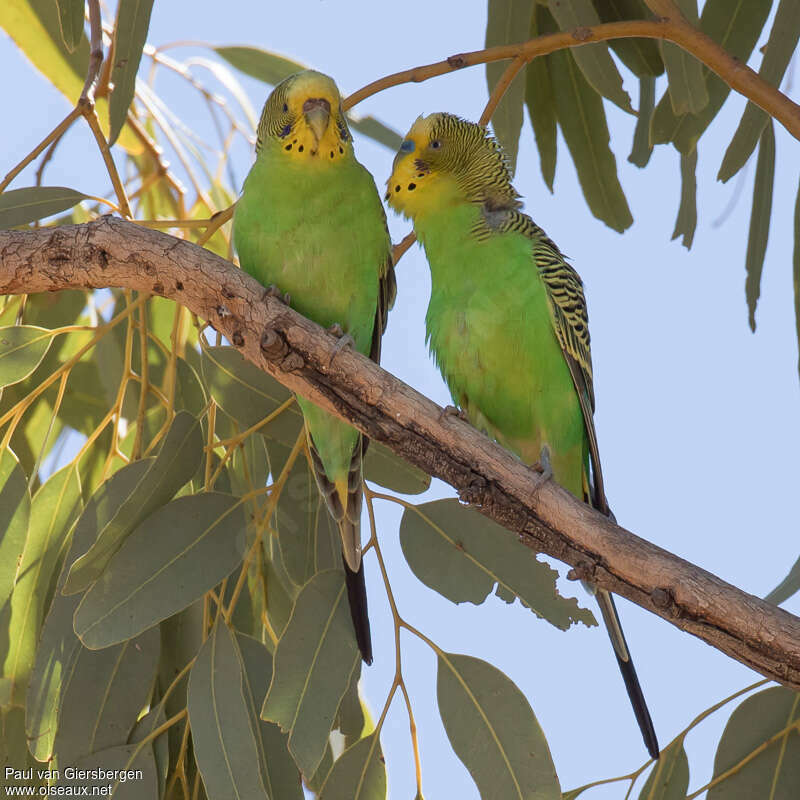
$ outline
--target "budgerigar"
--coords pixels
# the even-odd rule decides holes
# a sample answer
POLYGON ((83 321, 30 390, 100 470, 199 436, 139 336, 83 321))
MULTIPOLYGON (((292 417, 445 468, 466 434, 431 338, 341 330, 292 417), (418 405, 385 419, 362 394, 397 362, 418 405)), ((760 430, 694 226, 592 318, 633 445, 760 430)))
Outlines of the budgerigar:
MULTIPOLYGON (((395 159, 386 197, 392 207, 413 220, 415 232, 427 255, 432 275, 432 292, 426 318, 428 343, 454 399, 471 422, 529 464, 542 464, 559 484, 603 513, 610 514, 604 490, 593 418, 594 396, 587 314, 582 282, 552 240, 523 212, 501 148, 483 127, 450 114, 440 113, 419 118, 410 129, 395 159)), ((602 589, 595 592, 647 749, 653 758, 659 757, 657 739, 611 595, 602 589)))
MULTIPOLYGON (((234 240, 242 268, 276 293, 287 292, 293 309, 342 336, 360 352, 379 361, 382 332, 396 292, 390 242, 383 208, 372 176, 356 159, 337 84, 328 76, 309 70, 290 76, 275 87, 265 103, 257 133, 256 160, 247 177, 234 216, 234 240)), ((354 428, 299 396, 316 480, 330 512, 339 526, 350 606, 358 643, 364 661, 371 664, 372 656, 360 540, 360 521, 362 501, 362 458, 368 441, 354 428)))

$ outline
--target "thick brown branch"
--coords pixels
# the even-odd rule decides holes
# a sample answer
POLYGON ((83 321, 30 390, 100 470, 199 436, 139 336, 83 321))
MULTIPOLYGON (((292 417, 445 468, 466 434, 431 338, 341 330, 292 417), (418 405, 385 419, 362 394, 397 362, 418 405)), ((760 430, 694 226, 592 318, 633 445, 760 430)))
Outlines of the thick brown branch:
POLYGON ((345 110, 384 89, 410 82, 421 82, 465 67, 494 61, 521 58, 526 61, 559 50, 597 42, 623 38, 651 38, 671 41, 687 51, 714 72, 732 88, 759 106, 784 126, 796 139, 800 140, 800 106, 760 77, 750 68, 728 53, 713 40, 678 16, 671 18, 605 23, 590 27, 581 27, 574 30, 540 36, 522 44, 506 45, 450 56, 446 60, 395 73, 368 84, 348 97, 344 103, 345 110))
POLYGON ((88 224, 26 232, 0 231, 0 294, 30 293, 75 288, 121 287, 162 295, 185 305, 224 334, 249 360, 291 388, 337 414, 417 466, 447 482, 486 515, 519 534, 523 542, 576 568, 574 572, 640 605, 768 677, 800 690, 800 619, 737 588, 612 523, 550 481, 533 494, 534 473, 507 452, 461 420, 441 415, 441 408, 358 353, 337 347, 337 339, 269 296, 257 282, 221 258, 189 242, 115 218, 107 217, 88 224))

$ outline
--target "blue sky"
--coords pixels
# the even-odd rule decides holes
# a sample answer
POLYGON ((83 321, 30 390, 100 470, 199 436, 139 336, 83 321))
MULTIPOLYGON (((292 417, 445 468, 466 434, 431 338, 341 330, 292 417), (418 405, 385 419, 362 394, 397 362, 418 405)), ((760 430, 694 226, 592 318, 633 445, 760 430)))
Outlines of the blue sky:
MULTIPOLYGON (((792 228, 800 145, 777 125, 777 170, 772 223, 754 335, 748 329, 744 290, 744 261, 754 168, 750 163, 736 207, 721 227, 712 225, 736 191, 738 177, 725 186, 714 181, 719 163, 745 103, 733 95, 699 145, 698 193, 699 225, 691 252, 671 240, 680 191, 677 153, 662 145, 644 171, 627 164, 634 120, 607 103, 613 146, 635 224, 624 236, 612 232, 588 213, 562 139, 554 195, 544 187, 527 118, 523 129, 515 183, 528 211, 570 257, 585 281, 592 336, 599 441, 609 497, 621 525, 761 597, 780 581, 798 556, 796 453, 800 451, 800 400, 791 280, 792 228)), ((454 606, 419 583, 405 564, 397 538, 400 507, 379 502, 377 523, 400 612, 446 650, 477 655, 504 670, 526 694, 547 736, 563 789, 631 771, 647 759, 605 633, 597 628, 558 632, 521 607, 490 598, 483 606, 454 606)), ((256 45, 288 56, 333 75, 345 95, 379 76, 484 46, 486 2, 469 0, 456 5, 409 0, 397 5, 319 0, 281 5, 228 0, 221 15, 218 3, 162 1, 155 4, 149 40, 155 44, 176 40, 256 45)), ((759 676, 660 619, 622 600, 618 604, 662 746, 705 708, 759 676)), ((422 253, 415 246, 398 265, 399 294, 384 343, 383 366, 442 405, 449 395, 426 351, 423 329, 430 282, 422 253)), ((450 749, 435 706, 435 657, 425 645, 404 634, 404 669, 419 727, 425 797, 477 798, 477 789, 450 749)), ((0 34, 0 71, 5 75, 0 100, 9 113, 0 129, 1 174, 19 160, 69 110, 67 105, 0 34)), ((420 113, 447 110, 476 120, 487 99, 484 69, 477 67, 422 83, 400 86, 368 99, 355 111, 372 114, 402 133, 420 113)), ((374 559, 367 559, 367 574, 376 663, 364 672, 363 692, 378 714, 391 682, 394 665, 391 619, 374 559)), ((67 136, 47 172, 47 182, 100 194, 106 187, 102 165, 83 129, 67 136)), ((413 762, 404 707, 397 697, 382 734, 392 798, 413 797, 413 762)), ((710 778, 714 747, 728 714, 723 710, 687 741, 694 789, 710 778)), ((189 124, 212 137, 207 112, 181 81, 165 76, 155 85, 189 124)), ((383 187, 394 154, 356 134, 357 155, 383 187)), ((269 89, 243 77, 252 104, 259 109, 269 89)), ((250 154, 240 146, 233 157, 239 183, 249 167, 250 154)), ((389 212, 389 223, 395 242, 407 232, 408 224, 389 212)), ((619 798, 625 793, 613 785, 585 795, 592 798, 619 798)), ((435 482, 426 499, 451 495, 449 487, 435 482)), ((625 73, 626 88, 636 101, 638 85, 625 73)), ((16 180, 14 188, 33 183, 30 171, 16 180)), ((797 596, 785 608, 800 613, 797 596)), ((565 594, 581 590, 563 580, 565 594)), ((175 50, 180 57, 204 51, 175 50)))

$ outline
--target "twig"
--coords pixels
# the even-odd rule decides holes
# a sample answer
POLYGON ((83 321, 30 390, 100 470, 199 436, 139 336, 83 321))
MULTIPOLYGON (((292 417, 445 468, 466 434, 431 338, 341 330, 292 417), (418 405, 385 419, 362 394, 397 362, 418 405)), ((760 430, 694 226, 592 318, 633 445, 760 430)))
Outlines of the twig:
POLYGON ((127 218, 131 219, 132 215, 125 189, 121 181, 109 147, 108 142, 100 127, 99 121, 93 104, 87 101, 80 106, 80 110, 87 121, 98 145, 118 201, 121 212, 127 218))
POLYGON ((521 55, 515 58, 507 68, 494 88, 491 94, 484 110, 479 119, 479 124, 485 126, 488 124, 502 98, 519 72, 527 65, 527 59, 521 55))
POLYGON ((88 0, 90 27, 90 54, 86 80, 78 104, 93 103, 93 95, 92 90, 100 70, 103 60, 102 29, 102 21, 99 0, 88 0))

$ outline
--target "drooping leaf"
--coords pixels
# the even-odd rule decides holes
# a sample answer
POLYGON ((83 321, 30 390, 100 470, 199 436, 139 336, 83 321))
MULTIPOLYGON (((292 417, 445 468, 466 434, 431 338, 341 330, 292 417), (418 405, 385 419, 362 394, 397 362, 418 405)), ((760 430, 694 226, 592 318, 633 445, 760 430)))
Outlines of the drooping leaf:
POLYGON ((80 647, 67 687, 63 687, 54 748, 60 763, 69 764, 96 751, 126 744, 140 712, 149 697, 159 654, 159 634, 157 629, 152 629, 131 640, 97 652, 80 647))
POLYGON ((769 602, 779 605, 794 595, 800 588, 800 558, 798 558, 787 575, 764 599, 769 602))
POLYGON ((191 670, 188 695, 188 709, 196 757, 209 800, 226 800, 230 798, 269 798, 262 779, 256 738, 244 693, 245 678, 243 668, 234 636, 223 620, 219 619, 203 645, 191 670))
POLYGON ((114 555, 103 573, 84 596, 75 614, 74 627, 85 646, 95 650, 128 639, 186 607, 230 574, 243 558, 245 521, 240 502, 230 495, 208 492, 176 499, 154 513, 132 532, 114 555))
POLYGON ((437 678, 437 696, 439 709, 451 746, 470 772, 484 800, 561 800, 559 782, 545 736, 525 696, 509 678, 490 664, 470 656, 441 652, 438 657, 437 678))
POLYGON ((30 514, 31 502, 27 479, 15 455, 10 449, 6 448, 0 455, 0 609, 5 605, 11 593, 27 537, 30 514))
POLYGON ((297 598, 290 618, 275 651, 273 676, 261 713, 262 718, 279 724, 289 735, 289 749, 301 772, 308 777, 312 777, 323 758, 329 735, 340 702, 348 687, 359 656, 349 611, 343 573, 335 569, 316 574, 304 587, 297 598))
POLYGON ((402 136, 397 132, 372 116, 368 116, 360 117, 348 112, 347 117, 348 123, 351 128, 361 134, 389 148, 392 153, 397 152, 402 141, 402 136))
MULTIPOLYGON (((90 549, 73 563, 63 591, 66 595, 82 591, 99 577, 127 536, 151 514, 159 508, 163 507, 192 476, 203 457, 203 439, 199 421, 186 411, 180 411, 175 417, 156 458, 149 460, 149 468, 129 494, 114 497, 104 494, 104 501, 108 508, 113 501, 118 503, 117 510, 98 531, 96 538, 90 549)), ((129 470, 133 464, 121 469, 129 470)))
MULTIPOLYGON (((800 0, 780 0, 766 47, 765 54, 758 72, 759 76, 770 84, 777 86, 783 77, 800 38, 800 0)), ((750 158, 770 117, 759 107, 749 100, 742 118, 724 156, 717 179, 725 182, 738 172, 750 158)))
POLYGON ((511 602, 517 597, 536 614, 564 631, 577 621, 589 625, 597 625, 591 612, 580 608, 575 598, 563 598, 556 589, 557 572, 543 562, 512 533, 454 499, 443 499, 422 504, 404 512, 400 527, 400 540, 404 555, 412 570, 421 581, 453 602, 482 603, 496 585, 497 595, 506 602, 511 602))
MULTIPOLYGON (((150 748, 153 754, 157 773, 159 798, 163 797, 169 766, 168 732, 164 732, 151 741, 150 748)), ((138 720, 128 740, 129 744, 135 744, 150 736, 155 730, 166 722, 166 716, 162 705, 158 705, 138 720)))
MULTIPOLYGON (((707 0, 703 8, 700 24, 701 29, 729 53, 744 63, 748 60, 768 16, 773 0, 707 0)), ((731 88, 707 68, 702 67, 709 100, 698 113, 678 115, 673 111, 672 103, 667 91, 656 106, 651 125, 651 140, 653 144, 672 142, 681 153, 688 154, 696 145, 697 141, 715 117, 728 95, 731 88)))
MULTIPOLYGON (((663 58, 669 80, 668 91, 673 113, 677 116, 688 113, 697 114, 705 108, 709 101, 709 97, 702 62, 672 42, 662 41, 663 58)), ((699 26, 697 0, 677 0, 677 4, 686 20, 695 27, 699 26)))
POLYGON ((697 186, 696 177, 697 155, 697 147, 689 155, 680 154, 681 192, 680 204, 675 226, 672 237, 673 240, 682 235, 682 245, 690 250, 692 244, 697 222, 697 203, 696 198, 697 186))
MULTIPOLYGON (((552 194, 557 158, 557 113, 548 60, 544 57, 538 57, 528 64, 526 72, 525 98, 539 154, 541 171, 544 180, 552 194)), ((534 38, 542 34, 554 32, 557 28, 551 15, 541 6, 537 4, 531 15, 529 37, 534 38)))
MULTIPOLYGON (((748 698, 735 709, 726 726, 715 754, 713 777, 720 776, 739 764, 742 760, 785 728, 800 719, 800 694, 786 687, 772 687, 764 690, 748 698)), ((784 736, 779 737, 756 756, 708 791, 708 800, 748 800, 759 797, 769 797, 773 800, 791 800, 796 797, 797 787, 800 783, 800 735, 796 727, 784 736)))
MULTIPOLYGON (((623 38, 609 41, 609 45, 627 68, 639 78, 660 76, 664 71, 664 65, 656 41, 642 38, 623 38)), ((602 22, 612 22, 645 19, 651 16, 643 0, 592 0, 602 22)))
POLYGON ((30 376, 42 361, 53 339, 52 331, 42 328, 24 325, 0 328, 0 386, 7 386, 18 382, 30 376))
POLYGON ((775 145, 774 126, 771 120, 762 133, 757 163, 745 265, 747 278, 745 287, 749 316, 749 322, 752 332, 756 329, 755 313, 760 291, 760 284, 768 238, 771 214, 775 168, 775 145))
POLYGON ((254 638, 237 632, 236 639, 243 666, 243 690, 256 740, 263 783, 270 800, 302 800, 303 796, 300 774, 289 753, 287 737, 276 724, 260 720, 259 715, 272 676, 273 666, 272 657, 266 647, 254 638))
POLYGON ((320 800, 385 800, 387 794, 386 771, 378 735, 374 733, 365 737, 346 750, 336 761, 326 779, 319 796, 320 800))
POLYGON ((84 22, 85 0, 56 0, 58 7, 60 28, 63 42, 69 52, 74 52, 80 43, 84 32, 84 22))
MULTIPOLYGON (((334 724, 335 729, 344 737, 346 748, 351 746, 362 737, 365 732, 365 727, 367 720, 359 691, 359 682, 361 675, 360 665, 357 665, 356 669, 352 674, 350 684, 340 704, 334 724)), ((370 729, 372 727, 370 719, 370 729)))
POLYGON ((639 796, 639 800, 685 800, 688 791, 690 776, 688 759, 683 744, 683 740, 679 739, 662 751, 658 760, 654 765, 639 796))
POLYGON ((103 791, 107 792, 110 784, 114 800, 143 800, 158 797, 158 778, 156 764, 152 748, 130 744, 98 751, 80 759, 72 765, 75 769, 71 778, 63 776, 58 785, 70 790, 71 796, 79 796, 86 786, 90 796, 101 796, 103 791), (118 773, 126 769, 141 770, 141 776, 137 772, 134 780, 109 780, 106 771, 118 773))
POLYGON ((113 515, 117 507, 116 497, 131 492, 149 467, 150 460, 141 460, 120 470, 103 483, 89 500, 74 529, 70 550, 65 560, 55 590, 52 604, 44 622, 38 644, 26 702, 26 729, 32 751, 39 761, 48 761, 52 755, 57 726, 57 717, 62 694, 68 686, 82 645, 73 630, 73 615, 80 601, 78 596, 65 596, 61 593, 70 565, 77 555, 86 551, 95 539, 98 532, 113 515))
POLYGON ((569 150, 575 165, 584 196, 592 213, 614 230, 622 232, 632 224, 633 219, 617 175, 616 159, 609 145, 610 139, 602 100, 587 82, 578 68, 571 53, 564 51, 558 51, 548 56, 559 121, 569 150))
MULTIPOLYGON (((204 380, 211 395, 221 408, 238 422, 243 429, 247 429, 266 417, 292 396, 289 390, 249 362, 235 348, 223 347, 210 347, 202 353, 202 368, 204 380)), ((261 429, 262 434, 289 446, 293 445, 302 426, 302 416, 296 404, 292 404, 272 422, 261 429)))
POLYGON ((421 470, 393 453, 389 448, 378 442, 371 441, 364 462, 363 470, 365 479, 376 483, 395 492, 403 494, 420 494, 430 487, 431 477, 421 470))
MULTIPOLYGON (((489 0, 485 47, 490 47, 517 43, 525 40, 528 33, 535 0, 489 0)), ((506 90, 491 119, 492 128, 507 157, 512 175, 515 169, 520 133, 523 117, 523 108, 525 85, 522 75, 518 74, 506 90)), ((489 94, 493 91, 508 66, 508 62, 498 61, 486 63, 486 75, 489 94)))
POLYGON ((0 196, 0 229, 6 229, 24 225, 61 212, 74 206, 87 197, 83 194, 67 187, 51 186, 39 186, 5 191, 0 196))
POLYGON ((275 85, 285 78, 306 68, 303 64, 255 47, 231 46, 222 46, 212 48, 219 56, 241 72, 271 85, 275 85))
MULTIPOLYGON (((571 49, 571 53, 585 78, 595 91, 610 100, 625 112, 634 113, 627 92, 623 89, 622 78, 611 56, 605 43, 594 43, 571 49)), ((561 29, 565 31, 581 27, 598 25, 601 21, 591 0, 550 0, 547 6, 561 29)), ((559 118, 563 126, 563 116, 559 112, 559 118)))
POLYGON ((115 143, 125 123, 129 107, 134 97, 136 77, 148 32, 153 0, 119 0, 114 33, 114 45, 112 51, 114 55, 114 62, 112 66, 111 81, 114 86, 110 101, 110 123, 109 144, 115 143))
POLYGON ((634 132, 632 148, 628 161, 640 168, 645 167, 649 161, 653 148, 649 141, 649 133, 655 98, 655 79, 651 76, 643 76, 640 80, 640 85, 638 117, 634 132))
POLYGON ((2 661, 2 677, 0 681, 0 705, 25 705, 25 695, 34 661, 36 645, 43 620, 52 596, 54 573, 68 546, 70 530, 80 511, 81 501, 80 483, 73 463, 55 473, 39 488, 32 500, 28 533, 10 602, 5 605, 0 613, 0 626, 8 632, 0 645, 0 657, 2 661))

